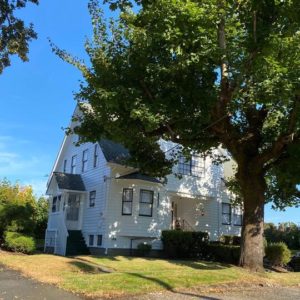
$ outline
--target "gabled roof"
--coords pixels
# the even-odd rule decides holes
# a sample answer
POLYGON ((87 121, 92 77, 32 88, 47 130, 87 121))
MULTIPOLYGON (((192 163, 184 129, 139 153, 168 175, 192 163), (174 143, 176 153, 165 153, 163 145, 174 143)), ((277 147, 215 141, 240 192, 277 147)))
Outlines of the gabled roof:
POLYGON ((120 163, 121 163, 127 160, 130 156, 129 151, 122 145, 113 141, 105 139, 100 139, 99 144, 107 162, 120 163))
POLYGON ((140 180, 147 181, 155 183, 161 183, 158 179, 142 174, 138 172, 133 172, 135 173, 132 173, 117 177, 116 179, 129 179, 140 180))
POLYGON ((81 175, 77 174, 71 174, 58 172, 54 172, 53 175, 55 178, 57 182, 59 189, 71 190, 80 191, 86 191, 85 186, 82 179, 81 175))

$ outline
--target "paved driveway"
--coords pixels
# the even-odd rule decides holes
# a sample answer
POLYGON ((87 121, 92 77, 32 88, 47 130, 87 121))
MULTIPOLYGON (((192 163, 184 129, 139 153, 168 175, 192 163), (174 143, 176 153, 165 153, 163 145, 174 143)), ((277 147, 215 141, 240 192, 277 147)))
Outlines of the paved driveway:
POLYGON ((83 298, 64 291, 51 285, 42 284, 27 278, 22 277, 18 272, 7 269, 0 265, 0 300, 50 300, 79 300, 83 298))

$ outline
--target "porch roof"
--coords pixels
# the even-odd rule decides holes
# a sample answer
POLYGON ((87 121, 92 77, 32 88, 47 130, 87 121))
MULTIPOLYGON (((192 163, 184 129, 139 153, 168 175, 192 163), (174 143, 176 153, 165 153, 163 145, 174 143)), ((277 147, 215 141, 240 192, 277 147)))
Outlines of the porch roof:
POLYGON ((53 175, 54 175, 58 185, 59 189, 71 190, 78 191, 86 191, 85 186, 82 179, 81 175, 77 174, 73 174, 58 172, 54 172, 53 175))
POLYGON ((141 180, 156 183, 162 183, 159 180, 153 177, 151 177, 147 175, 142 174, 138 172, 134 172, 132 173, 117 177, 116 179, 126 179, 133 180, 131 179, 137 180, 141 180))

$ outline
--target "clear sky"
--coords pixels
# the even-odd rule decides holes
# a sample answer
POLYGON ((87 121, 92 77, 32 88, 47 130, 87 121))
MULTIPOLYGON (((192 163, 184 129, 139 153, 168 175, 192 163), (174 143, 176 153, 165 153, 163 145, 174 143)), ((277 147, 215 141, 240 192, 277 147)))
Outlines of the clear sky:
MULTIPOLYGON (((28 22, 33 22, 38 35, 38 40, 32 42, 30 46, 29 63, 23 63, 17 58, 12 59, 12 66, 6 69, 0 77, 0 168, 0 178, 6 177, 13 182, 17 180, 22 184, 31 184, 38 195, 44 194, 47 177, 51 170, 64 135, 62 128, 67 126, 75 106, 72 93, 78 91, 81 74, 73 67, 62 61, 51 52, 48 40, 49 37, 55 44, 76 56, 86 59, 83 45, 86 38, 91 36, 91 28, 89 15, 87 9, 87 0, 42 0, 39 6, 30 5, 19 14, 28 22)), ((275 212, 266 206, 266 221, 280 222, 289 221, 300 223, 300 208, 289 209, 285 212, 275 212)), ((105 14, 109 16, 109 11, 105 8, 105 14)))

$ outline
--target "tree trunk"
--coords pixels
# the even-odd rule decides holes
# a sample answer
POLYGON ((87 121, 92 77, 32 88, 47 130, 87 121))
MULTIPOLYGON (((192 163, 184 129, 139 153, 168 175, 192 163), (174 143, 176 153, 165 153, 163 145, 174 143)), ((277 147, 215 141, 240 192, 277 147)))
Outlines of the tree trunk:
POLYGON ((265 189, 265 180, 262 172, 250 173, 245 173, 239 177, 244 206, 244 213, 241 244, 240 266, 250 269, 252 271, 262 271, 263 269, 264 246, 263 245, 264 217, 265 189))

